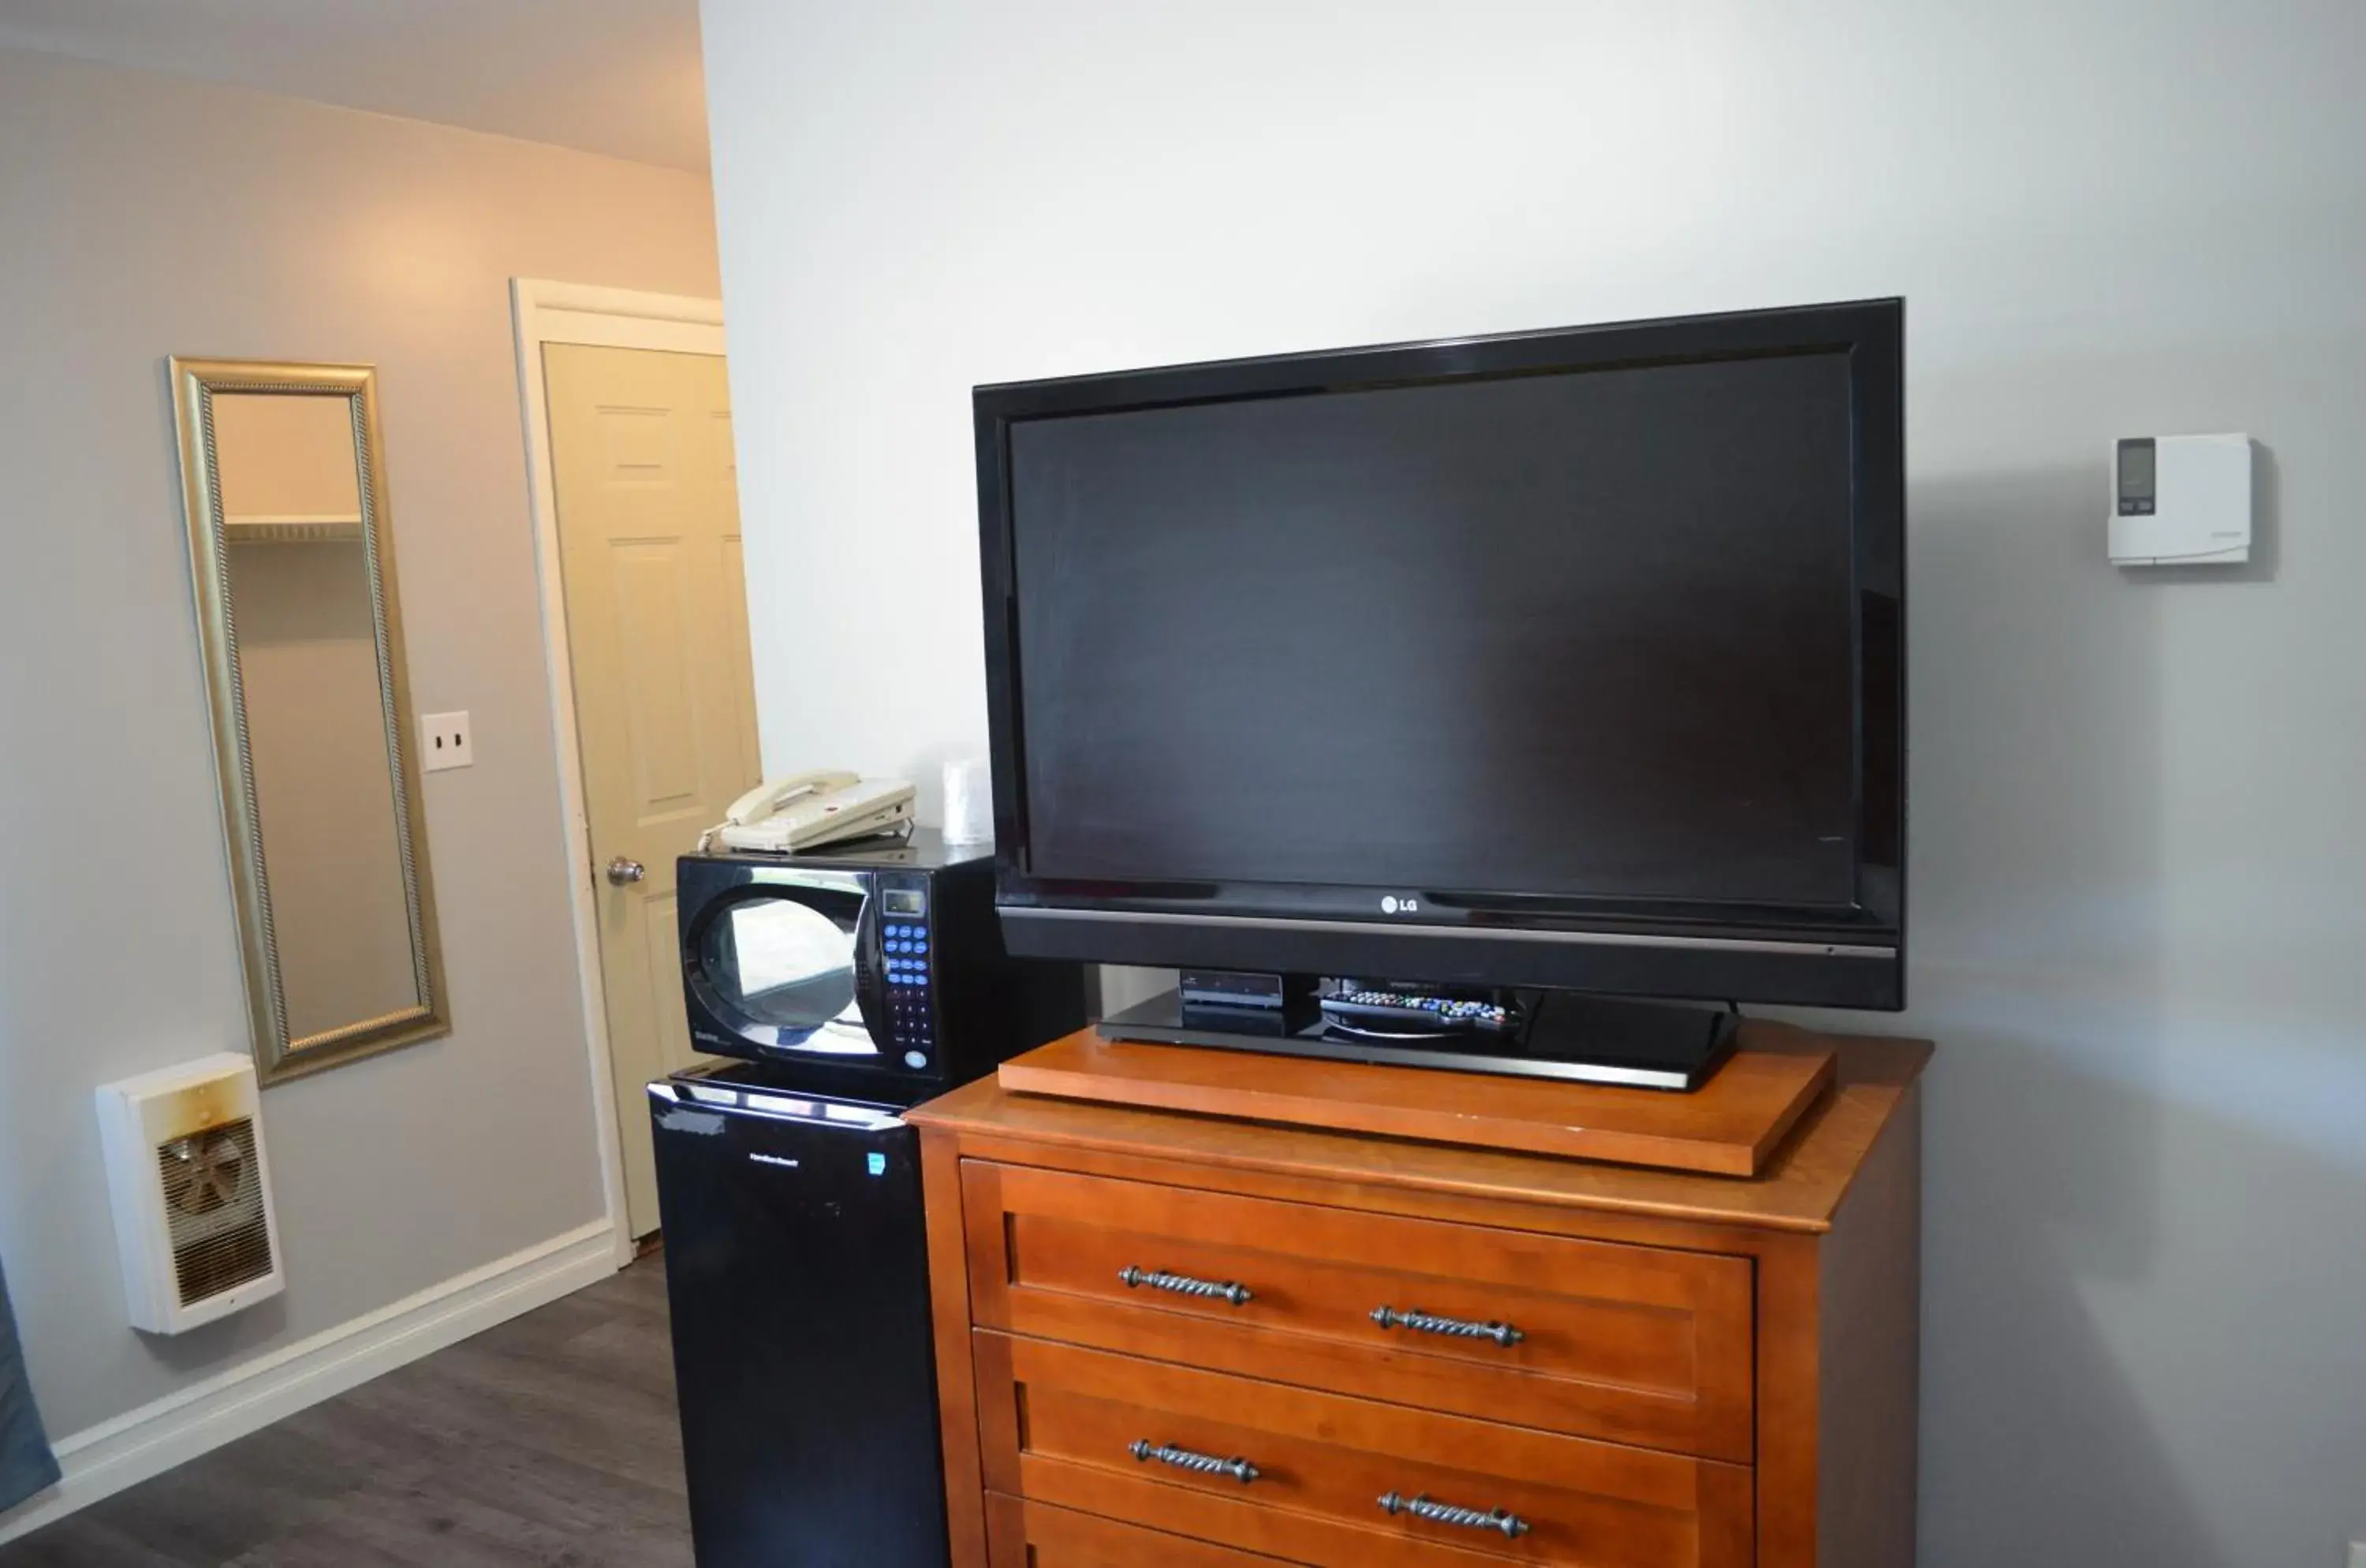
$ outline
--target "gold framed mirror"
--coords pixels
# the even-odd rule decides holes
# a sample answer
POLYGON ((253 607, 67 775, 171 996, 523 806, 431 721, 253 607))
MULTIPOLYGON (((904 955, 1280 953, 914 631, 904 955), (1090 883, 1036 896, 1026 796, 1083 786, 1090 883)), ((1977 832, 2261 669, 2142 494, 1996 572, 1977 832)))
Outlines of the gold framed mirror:
POLYGON ((170 362, 196 605, 254 1053, 265 1086, 442 1034, 450 1028, 419 791, 373 370, 366 367, 173 358, 170 362))

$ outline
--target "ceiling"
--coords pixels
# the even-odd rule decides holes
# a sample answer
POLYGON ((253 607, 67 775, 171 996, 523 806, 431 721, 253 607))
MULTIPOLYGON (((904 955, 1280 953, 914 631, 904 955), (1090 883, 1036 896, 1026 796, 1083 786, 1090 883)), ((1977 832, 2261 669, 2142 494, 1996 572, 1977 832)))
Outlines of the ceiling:
POLYGON ((0 0, 0 44, 175 73, 377 112, 434 121, 682 169, 705 171, 707 144, 696 0, 0 0))

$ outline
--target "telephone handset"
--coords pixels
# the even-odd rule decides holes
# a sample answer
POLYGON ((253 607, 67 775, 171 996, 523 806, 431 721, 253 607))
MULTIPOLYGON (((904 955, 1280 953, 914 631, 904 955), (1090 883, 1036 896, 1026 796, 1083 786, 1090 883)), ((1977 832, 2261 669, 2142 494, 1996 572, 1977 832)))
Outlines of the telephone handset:
POLYGON ((863 780, 851 772, 828 770, 787 776, 767 782, 733 802, 723 822, 707 836, 732 850, 787 852, 887 831, 912 820, 915 790, 910 782, 892 779, 863 780))
POLYGON ((765 782, 738 798, 727 811, 725 820, 727 825, 742 826, 774 815, 801 795, 820 795, 843 790, 859 783, 859 775, 851 772, 823 770, 765 782))

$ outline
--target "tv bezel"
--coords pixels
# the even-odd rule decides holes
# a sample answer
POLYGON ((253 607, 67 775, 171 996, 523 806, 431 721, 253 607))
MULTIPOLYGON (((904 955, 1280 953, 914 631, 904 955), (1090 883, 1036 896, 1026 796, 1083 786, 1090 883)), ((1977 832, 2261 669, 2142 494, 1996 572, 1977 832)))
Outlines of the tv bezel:
POLYGON ((1012 954, 1047 959, 1414 979, 1433 984, 1564 988, 1624 996, 1897 1010, 1904 1005, 1906 798, 1903 299, 1897 298, 1301 353, 980 386, 973 390, 998 917, 1012 954), (1042 418, 1628 367, 1837 351, 1850 357, 1853 654, 1856 670, 1856 902, 1847 908, 1786 909, 1748 903, 1545 898, 1488 890, 1291 883, 1082 882, 1038 877, 1030 866, 1008 431, 1018 422, 1042 418), (1894 634, 1868 639, 1869 609, 1880 599, 1892 606, 1894 634))

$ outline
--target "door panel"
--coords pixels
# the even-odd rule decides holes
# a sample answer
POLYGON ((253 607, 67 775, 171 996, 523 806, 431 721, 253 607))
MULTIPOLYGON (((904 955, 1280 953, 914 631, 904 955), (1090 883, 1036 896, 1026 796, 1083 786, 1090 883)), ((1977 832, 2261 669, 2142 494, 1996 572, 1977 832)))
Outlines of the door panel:
POLYGON ((687 637, 685 600, 691 590, 682 569, 681 542, 634 540, 614 544, 610 557, 618 653, 625 676, 630 754, 636 772, 634 798, 641 824, 654 824, 698 805, 701 753, 693 655, 687 637))
MULTIPOLYGON (((684 1019, 686 1011, 677 936, 678 907, 676 897, 670 894, 648 900, 641 931, 647 951, 645 962, 655 1009, 665 1019, 684 1019)), ((665 1072, 682 1070, 696 1065, 700 1055, 691 1047, 686 1028, 659 1030, 665 1072)))
MULTIPOLYGON (((740 686, 735 714, 736 736, 743 773, 753 779, 761 770, 752 681, 740 686)), ((735 535, 720 540, 720 566, 729 600, 745 605, 746 591, 742 540, 735 535)), ((730 639, 729 657, 735 669, 752 671, 748 619, 745 614, 727 619, 726 630, 730 639)), ((727 437, 729 427, 727 422, 722 432, 727 437)))
POLYGON ((598 419, 608 467, 604 479, 611 484, 665 486, 673 482, 675 433, 671 407, 636 407, 605 401, 598 408, 598 419))
POLYGON ((552 344, 543 350, 568 631, 592 852, 591 876, 599 911, 602 970, 630 1224, 637 1236, 658 1228, 655 1180, 640 1086, 695 1060, 688 1042, 675 933, 674 862, 759 775, 725 361, 720 356, 552 344), (638 863, 642 879, 617 884, 603 870, 614 860, 638 863))

